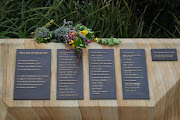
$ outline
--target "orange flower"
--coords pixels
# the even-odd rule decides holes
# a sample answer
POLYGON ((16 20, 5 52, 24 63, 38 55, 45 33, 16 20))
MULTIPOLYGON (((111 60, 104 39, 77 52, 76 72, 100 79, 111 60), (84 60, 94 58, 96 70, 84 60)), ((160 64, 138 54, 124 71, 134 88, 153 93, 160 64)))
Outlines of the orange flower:
POLYGON ((72 43, 72 47, 75 47, 74 43, 73 45, 72 43))

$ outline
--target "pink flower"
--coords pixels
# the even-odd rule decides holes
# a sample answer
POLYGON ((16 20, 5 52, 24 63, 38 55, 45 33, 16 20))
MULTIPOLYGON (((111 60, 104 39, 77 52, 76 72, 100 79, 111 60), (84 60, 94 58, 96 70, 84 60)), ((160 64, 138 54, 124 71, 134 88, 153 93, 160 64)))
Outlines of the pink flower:
POLYGON ((69 37, 67 33, 66 37, 69 38, 69 37))

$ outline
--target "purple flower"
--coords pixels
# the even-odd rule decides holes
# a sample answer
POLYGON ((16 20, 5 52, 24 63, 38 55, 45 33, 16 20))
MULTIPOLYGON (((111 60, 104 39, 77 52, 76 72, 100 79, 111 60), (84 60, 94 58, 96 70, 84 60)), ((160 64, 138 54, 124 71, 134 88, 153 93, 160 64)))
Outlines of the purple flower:
POLYGON ((90 43, 90 40, 87 40, 88 43, 90 43))
POLYGON ((63 22, 66 23, 66 19, 65 18, 63 22))
POLYGON ((90 43, 86 42, 86 45, 89 46, 89 44, 90 43))
POLYGON ((74 29, 73 27, 73 31, 76 31, 75 27, 74 29))
POLYGON ((85 39, 84 37, 84 41, 87 41, 86 37, 85 39))
POLYGON ((66 37, 69 38, 69 37, 67 33, 66 37))

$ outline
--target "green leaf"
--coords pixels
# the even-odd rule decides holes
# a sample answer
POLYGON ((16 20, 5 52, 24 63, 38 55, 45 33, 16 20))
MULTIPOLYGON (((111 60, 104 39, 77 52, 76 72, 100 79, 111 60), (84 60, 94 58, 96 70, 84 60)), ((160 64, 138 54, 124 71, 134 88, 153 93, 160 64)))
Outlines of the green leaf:
POLYGON ((104 45, 105 43, 107 45, 109 42, 110 41, 106 38, 104 41, 104 45))
POLYGON ((101 43, 102 41, 102 39, 98 39, 98 43, 101 43))
POLYGON ((83 47, 84 45, 85 44, 80 44, 80 47, 83 47))
POLYGON ((116 45, 120 44, 121 41, 116 39, 114 39, 114 44, 116 45))
POLYGON ((113 42, 109 42, 109 46, 114 46, 114 43, 113 42))
POLYGON ((76 39, 73 44, 77 47, 80 46, 80 39, 76 39))

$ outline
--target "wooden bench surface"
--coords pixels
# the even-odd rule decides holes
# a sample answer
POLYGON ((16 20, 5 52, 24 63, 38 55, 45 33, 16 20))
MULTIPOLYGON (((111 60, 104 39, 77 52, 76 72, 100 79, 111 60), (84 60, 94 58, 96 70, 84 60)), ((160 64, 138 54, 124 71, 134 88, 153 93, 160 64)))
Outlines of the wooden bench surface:
POLYGON ((51 43, 45 44, 43 43, 39 44, 33 39, 0 39, 0 112, 0 118, 7 119, 27 119, 34 118, 41 119, 45 118, 52 119, 58 118, 69 119, 72 117, 76 119, 88 119, 92 116, 98 119, 112 119, 132 120, 130 119, 137 120, 145 119, 147 120, 158 119, 156 120, 164 119, 171 116, 175 116, 174 118, 180 119, 180 43, 180 39, 119 39, 123 42, 119 45, 111 47, 110 46, 102 45, 93 42, 85 49, 83 49, 83 64, 84 100, 56 100, 56 92, 57 70, 57 49, 65 49, 64 44, 60 43, 51 43), (16 53, 16 49, 51 49, 51 89, 50 100, 13 100, 15 73, 16 53), (90 100, 89 87, 89 72, 88 49, 114 49, 115 70, 116 78, 116 84, 117 100, 90 100), (149 88, 150 96, 150 100, 123 100, 122 89, 121 71, 120 60, 120 49, 145 49, 146 57, 147 68, 149 88), (177 48, 178 59, 179 61, 152 61, 151 52, 153 48, 161 49, 162 48, 177 48), (29 115, 24 115, 27 113, 29 115))

